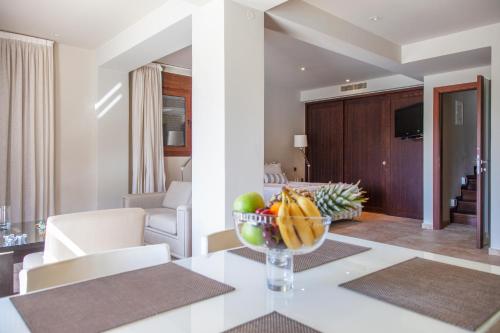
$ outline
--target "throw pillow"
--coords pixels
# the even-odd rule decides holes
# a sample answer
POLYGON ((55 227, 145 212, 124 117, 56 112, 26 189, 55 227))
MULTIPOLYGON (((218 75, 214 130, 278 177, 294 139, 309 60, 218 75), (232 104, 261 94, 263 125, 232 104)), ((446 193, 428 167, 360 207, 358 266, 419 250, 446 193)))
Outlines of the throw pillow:
POLYGON ((285 174, 283 173, 265 173, 264 178, 264 183, 267 184, 287 184, 288 182, 288 180, 285 174))

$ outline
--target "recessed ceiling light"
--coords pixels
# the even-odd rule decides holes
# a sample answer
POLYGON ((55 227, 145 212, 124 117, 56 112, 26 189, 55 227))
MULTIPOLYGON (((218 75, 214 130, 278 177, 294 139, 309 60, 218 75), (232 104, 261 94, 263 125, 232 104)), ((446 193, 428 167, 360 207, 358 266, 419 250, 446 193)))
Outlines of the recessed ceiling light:
POLYGON ((382 20, 382 17, 380 16, 374 15, 376 16, 373 16, 369 17, 370 20, 376 22, 382 20))
POLYGON ((348 83, 350 82, 350 79, 345 79, 345 82, 348 83))
POLYGON ((303 66, 301 67, 300 68, 301 71, 306 71, 306 67, 303 66))

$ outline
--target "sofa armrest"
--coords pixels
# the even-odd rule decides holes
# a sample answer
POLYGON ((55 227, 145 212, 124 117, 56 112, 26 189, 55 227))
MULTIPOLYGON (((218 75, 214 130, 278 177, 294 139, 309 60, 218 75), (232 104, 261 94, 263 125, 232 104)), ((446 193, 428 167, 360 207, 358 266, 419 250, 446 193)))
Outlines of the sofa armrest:
POLYGON ((191 223, 191 206, 182 205, 177 207, 177 231, 178 237, 184 240, 184 257, 190 257, 192 253, 192 243, 191 238, 192 240, 191 234, 192 230, 191 223))
POLYGON ((136 207, 145 209, 152 208, 158 208, 162 207, 163 200, 165 196, 165 192, 154 192, 156 193, 133 194, 127 194, 122 197, 122 207, 127 208, 136 207))

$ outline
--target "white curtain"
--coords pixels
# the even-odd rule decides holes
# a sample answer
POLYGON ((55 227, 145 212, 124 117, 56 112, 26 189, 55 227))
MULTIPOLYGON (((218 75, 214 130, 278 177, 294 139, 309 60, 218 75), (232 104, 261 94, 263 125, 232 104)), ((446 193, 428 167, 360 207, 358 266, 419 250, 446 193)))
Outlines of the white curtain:
POLYGON ((46 218, 54 213, 54 87, 53 42, 0 31, 0 205, 11 205, 11 222, 34 221, 46 218))
POLYGON ((160 65, 156 64, 149 64, 138 69, 132 72, 132 167, 132 193, 165 192, 165 176, 162 131, 162 69, 160 65))

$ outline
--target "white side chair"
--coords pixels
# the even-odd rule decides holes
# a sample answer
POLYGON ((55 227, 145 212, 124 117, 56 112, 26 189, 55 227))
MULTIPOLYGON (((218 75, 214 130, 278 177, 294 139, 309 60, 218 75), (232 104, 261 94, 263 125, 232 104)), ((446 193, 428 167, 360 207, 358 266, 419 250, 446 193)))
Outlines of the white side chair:
POLYGON ((191 203, 192 188, 191 182, 172 181, 166 193, 165 192, 138 194, 131 194, 123 196, 123 207, 139 207, 144 209, 147 215, 144 239, 146 244, 168 243, 170 247, 172 255, 178 258, 191 257, 191 203))
POLYGON ((55 262, 89 254, 121 248, 140 246, 144 244, 144 228, 146 215, 144 210, 139 208, 131 208, 127 209, 119 209, 101 210, 54 216, 48 217, 46 229, 44 252, 29 254, 23 258, 23 268, 29 269, 44 264, 55 262))
POLYGON ((218 232, 207 235, 205 240, 206 246, 205 253, 210 253, 239 247, 243 246, 243 245, 238 238, 234 229, 230 229, 218 232))
POLYGON ((170 261, 170 252, 167 244, 156 244, 158 245, 143 246, 127 248, 92 254, 48 264, 28 269, 22 269, 19 275, 20 281, 20 294, 34 291, 83 281, 149 267, 166 263, 170 261))

